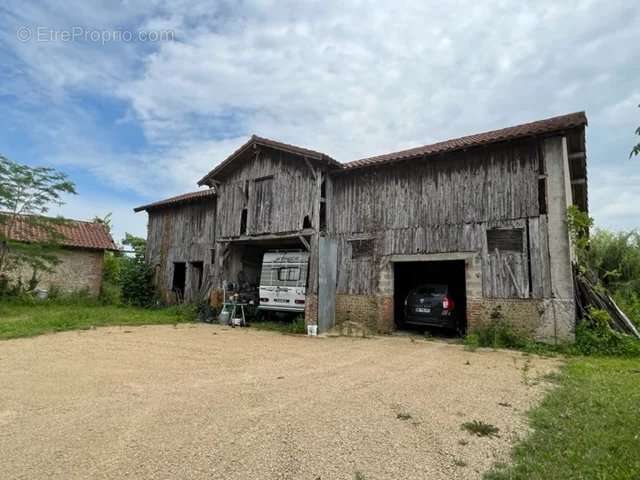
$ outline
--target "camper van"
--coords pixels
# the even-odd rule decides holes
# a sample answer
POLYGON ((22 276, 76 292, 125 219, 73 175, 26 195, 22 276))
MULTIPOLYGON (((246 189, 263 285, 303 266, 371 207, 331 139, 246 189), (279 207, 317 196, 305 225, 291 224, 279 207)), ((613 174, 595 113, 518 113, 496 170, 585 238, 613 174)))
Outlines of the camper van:
POLYGON ((290 251, 268 251, 264 253, 259 288, 259 305, 258 310, 263 311, 296 312, 304 313, 309 259, 309 253, 305 251, 290 251))

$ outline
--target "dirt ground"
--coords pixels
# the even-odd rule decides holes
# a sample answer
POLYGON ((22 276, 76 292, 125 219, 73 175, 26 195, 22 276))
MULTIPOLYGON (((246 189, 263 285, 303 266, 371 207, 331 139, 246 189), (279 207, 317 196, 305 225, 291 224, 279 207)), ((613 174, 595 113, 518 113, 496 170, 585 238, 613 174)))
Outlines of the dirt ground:
POLYGON ((119 327, 65 333, 0 342, 0 468, 3 479, 84 479, 88 478, 203 479, 460 479, 477 478, 496 461, 508 461, 510 445, 527 431, 523 413, 539 400, 549 385, 541 377, 557 368, 560 361, 526 356, 515 352, 480 350, 471 353, 458 345, 409 337, 351 338, 313 338, 207 325, 119 327), (499 427, 499 438, 475 437, 461 430, 461 423, 478 419, 499 427))

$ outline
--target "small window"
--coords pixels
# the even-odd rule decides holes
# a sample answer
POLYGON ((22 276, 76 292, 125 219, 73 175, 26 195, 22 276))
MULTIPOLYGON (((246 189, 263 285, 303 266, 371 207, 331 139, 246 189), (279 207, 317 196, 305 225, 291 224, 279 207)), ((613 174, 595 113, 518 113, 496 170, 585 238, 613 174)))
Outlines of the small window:
POLYGON ((240 234, 244 236, 247 232, 247 219, 248 213, 246 208, 242 210, 241 216, 240 229, 240 234))
POLYGON ((369 257, 373 255, 374 243, 374 239, 364 239, 360 240, 351 240, 350 242, 352 250, 352 259, 356 259, 369 257))
POLYGON ((278 271, 278 281, 298 281, 300 277, 300 269, 297 267, 281 267, 278 271))
POLYGON ((213 265, 215 264, 216 254, 215 248, 211 249, 210 248, 211 260, 211 264, 213 265))
POLYGON ((547 204, 547 197, 546 178, 545 176, 541 176, 538 181, 538 197, 539 215, 543 215, 548 213, 547 204))
POLYGON ((487 230, 487 244, 489 253, 493 253, 496 249, 502 252, 523 252, 523 229, 519 228, 514 229, 493 229, 487 230))

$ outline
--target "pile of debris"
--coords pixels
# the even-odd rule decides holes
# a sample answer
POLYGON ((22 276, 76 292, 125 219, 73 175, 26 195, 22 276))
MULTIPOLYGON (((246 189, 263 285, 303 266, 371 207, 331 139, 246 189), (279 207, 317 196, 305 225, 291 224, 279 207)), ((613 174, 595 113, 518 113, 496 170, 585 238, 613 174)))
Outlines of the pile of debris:
POLYGON ((602 287, 596 286, 594 282, 590 281, 585 274, 574 270, 574 280, 577 310, 578 319, 584 319, 586 316, 590 307, 600 309, 608 312, 610 319, 610 327, 614 330, 634 337, 640 340, 640 333, 637 328, 602 287))

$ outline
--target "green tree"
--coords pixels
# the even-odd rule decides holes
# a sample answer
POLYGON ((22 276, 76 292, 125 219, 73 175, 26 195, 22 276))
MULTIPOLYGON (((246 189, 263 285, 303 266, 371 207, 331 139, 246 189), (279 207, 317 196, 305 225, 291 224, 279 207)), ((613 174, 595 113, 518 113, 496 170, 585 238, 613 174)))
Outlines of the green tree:
MULTIPOLYGON (((633 156, 640 155, 640 141, 639 143, 635 145, 632 149, 630 154, 630 158, 633 156)), ((635 130, 635 134, 639 136, 640 136, 640 126, 635 130)), ((640 105, 637 106, 640 108, 640 105)))
POLYGON ((124 257, 121 266, 119 274, 119 279, 122 295, 122 300, 126 303, 138 306, 147 307, 152 305, 156 297, 153 282, 153 271, 145 261, 146 245, 146 240, 126 233, 125 238, 122 243, 133 250, 133 255, 124 257))
POLYGON ((45 217, 51 205, 62 205, 62 195, 67 194, 76 194, 75 185, 62 173, 54 169, 45 167, 32 167, 20 164, 0 155, 0 277, 6 277, 7 272, 24 265, 32 267, 34 280, 38 271, 49 271, 59 262, 55 254, 56 248, 64 238, 59 232, 57 226, 64 223, 64 219, 45 217), (38 242, 16 241, 17 228, 27 228, 38 233, 38 242))

